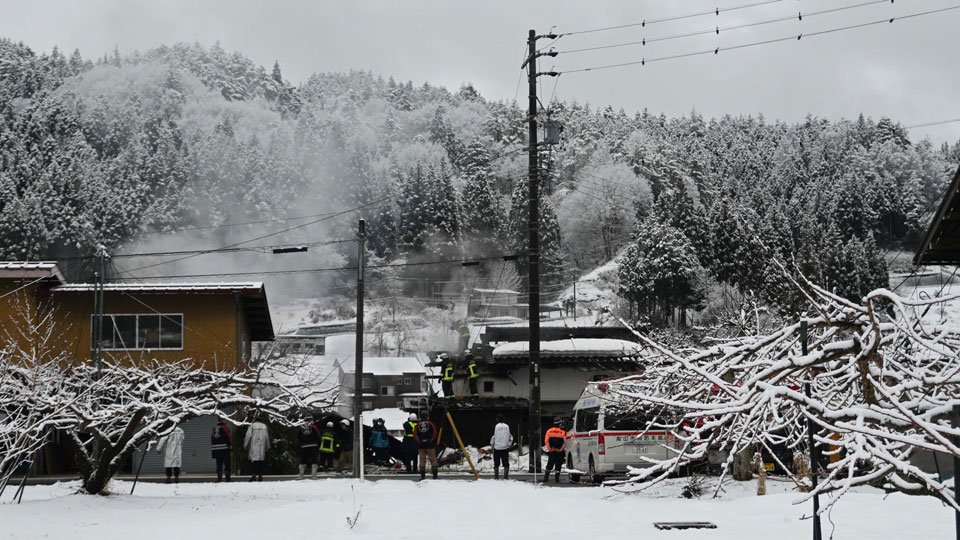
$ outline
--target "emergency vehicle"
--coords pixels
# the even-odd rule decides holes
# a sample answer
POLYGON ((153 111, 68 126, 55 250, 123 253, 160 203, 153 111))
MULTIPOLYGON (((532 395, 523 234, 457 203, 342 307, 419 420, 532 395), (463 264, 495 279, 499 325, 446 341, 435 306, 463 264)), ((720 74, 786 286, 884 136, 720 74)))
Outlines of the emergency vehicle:
POLYGON ((567 447, 566 465, 571 481, 576 482, 584 475, 594 483, 599 483, 607 476, 627 474, 629 467, 639 468, 651 465, 643 459, 665 460, 674 454, 669 450, 677 443, 666 429, 652 427, 669 420, 658 415, 656 424, 651 424, 654 416, 637 408, 635 401, 623 397, 617 390, 630 382, 589 382, 574 406, 573 424, 567 435, 567 447))

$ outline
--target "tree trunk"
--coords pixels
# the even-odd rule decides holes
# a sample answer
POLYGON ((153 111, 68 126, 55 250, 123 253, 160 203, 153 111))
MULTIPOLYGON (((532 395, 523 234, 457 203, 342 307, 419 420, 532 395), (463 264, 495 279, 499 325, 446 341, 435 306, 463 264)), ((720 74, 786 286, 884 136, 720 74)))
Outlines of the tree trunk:
POLYGON ((748 481, 752 479, 754 466, 753 461, 753 457, 755 450, 752 444, 735 454, 732 466, 731 474, 734 479, 740 481, 748 481))

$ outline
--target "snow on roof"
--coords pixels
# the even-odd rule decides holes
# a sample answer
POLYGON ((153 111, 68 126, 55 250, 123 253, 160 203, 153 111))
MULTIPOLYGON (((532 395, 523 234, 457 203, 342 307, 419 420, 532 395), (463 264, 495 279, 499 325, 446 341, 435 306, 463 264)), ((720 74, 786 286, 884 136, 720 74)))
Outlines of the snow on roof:
MULTIPOLYGON (((422 361, 416 357, 365 357, 363 359, 363 372, 375 375, 397 375, 405 373, 424 373, 427 371, 422 361)), ((354 373, 355 369, 352 357, 344 363, 344 368, 347 373, 354 373)))
POLYGON ((520 293, 516 291, 505 289, 497 289, 477 288, 473 288, 474 291, 482 293, 511 295, 519 295, 520 293))
POLYGON ((0 261, 0 278, 10 278, 14 279, 31 278, 54 278, 64 284, 66 280, 59 270, 56 263, 51 261, 0 261))
MULTIPOLYGON (((541 353, 557 355, 576 356, 587 355, 632 356, 639 355, 642 349, 640 344, 624 340, 604 338, 571 338, 562 340, 548 341, 541 341, 540 346, 541 353)), ((517 356, 526 355, 529 350, 529 343, 524 341, 506 343, 498 346, 493 351, 493 356, 517 356)))
POLYGON ((402 431, 404 422, 408 419, 410 413, 397 408, 389 409, 384 408, 380 409, 374 409, 363 412, 363 425, 372 426, 373 419, 378 418, 383 418, 385 422, 385 426, 388 431, 402 431))
MULTIPOLYGON (((264 287, 262 282, 212 282, 210 283, 110 283, 104 284, 104 291, 133 292, 195 292, 199 293, 244 290, 260 290, 264 287)), ((55 288, 54 292, 93 292, 95 284, 78 283, 76 284, 66 284, 55 288)))

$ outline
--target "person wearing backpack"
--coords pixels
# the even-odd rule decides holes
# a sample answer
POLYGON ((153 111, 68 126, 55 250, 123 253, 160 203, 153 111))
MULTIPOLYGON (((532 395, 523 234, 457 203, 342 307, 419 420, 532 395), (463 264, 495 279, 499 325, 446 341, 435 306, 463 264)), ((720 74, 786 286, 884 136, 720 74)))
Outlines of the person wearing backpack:
POLYGON ((321 469, 328 470, 333 469, 335 462, 335 458, 339 455, 340 447, 338 434, 332 421, 328 421, 325 428, 321 433, 319 449, 319 462, 321 469))
POLYGON ((300 444, 299 463, 298 471, 299 471, 298 479, 303 479, 307 464, 311 466, 311 472, 312 478, 316 478, 318 458, 318 448, 321 436, 320 431, 310 418, 306 417, 298 430, 298 439, 300 444))
POLYGON ((385 421, 381 418, 374 419, 369 442, 370 447, 373 452, 373 460, 375 464, 382 466, 389 465, 389 434, 385 426, 385 421))
POLYGON ((217 424, 213 429, 211 437, 211 455, 216 460, 217 482, 222 481, 224 474, 227 482, 231 482, 231 454, 233 442, 231 433, 224 417, 220 417, 217 424))
POLYGON ((419 460, 420 476, 421 480, 425 479, 426 472, 425 469, 427 458, 431 463, 431 471, 433 479, 437 479, 438 475, 438 462, 436 451, 438 431, 436 426, 425 413, 416 425, 414 436, 419 448, 419 460))

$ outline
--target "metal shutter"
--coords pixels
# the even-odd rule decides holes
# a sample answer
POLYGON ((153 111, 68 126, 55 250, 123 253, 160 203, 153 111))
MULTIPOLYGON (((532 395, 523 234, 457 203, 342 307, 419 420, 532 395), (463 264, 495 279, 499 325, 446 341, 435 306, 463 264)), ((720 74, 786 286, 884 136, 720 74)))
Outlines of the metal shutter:
MULTIPOLYGON (((184 439, 182 451, 182 474, 201 473, 212 473, 216 471, 215 463, 210 453, 210 437, 213 429, 216 424, 216 417, 212 416, 193 418, 180 426, 184 432, 184 439)), ((164 474, 163 461, 163 454, 158 452, 154 449, 147 453, 143 461, 142 475, 149 475, 164 474)), ((142 451, 138 450, 133 455, 132 463, 134 474, 140 462, 142 451)), ((234 451, 237 451, 237 446, 236 441, 234 451)))

